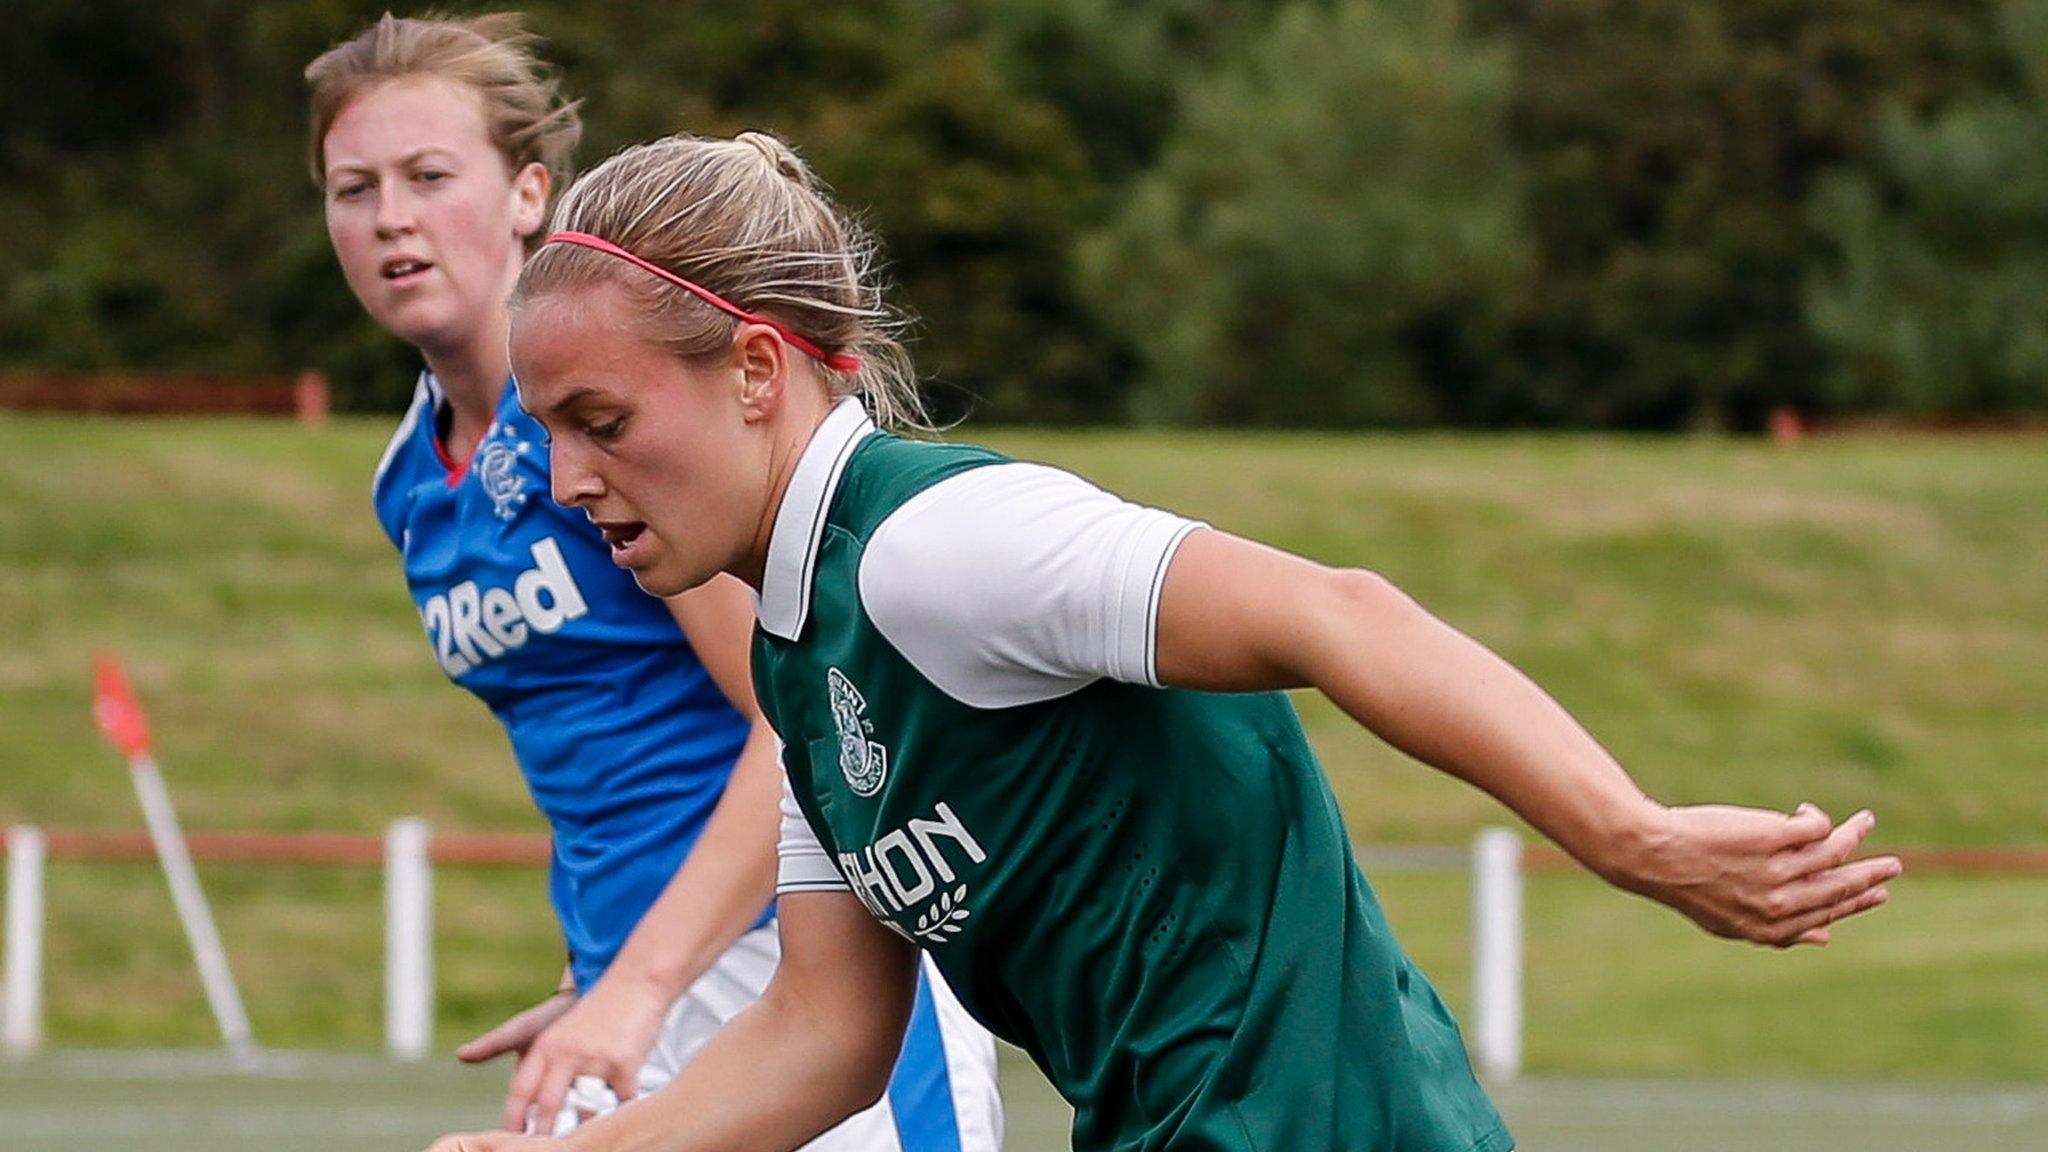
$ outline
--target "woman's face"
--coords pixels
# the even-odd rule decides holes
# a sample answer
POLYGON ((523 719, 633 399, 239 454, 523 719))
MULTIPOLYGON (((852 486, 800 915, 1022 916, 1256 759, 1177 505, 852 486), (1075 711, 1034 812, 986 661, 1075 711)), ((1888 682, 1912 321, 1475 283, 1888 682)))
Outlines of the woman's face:
POLYGON ((336 117, 323 142, 325 216, 331 240, 350 287, 374 320, 393 334, 428 351, 460 352, 475 341, 502 339, 502 308, 523 259, 523 241, 541 227, 548 187, 546 170, 535 163, 514 174, 488 135, 481 95, 469 86, 441 78, 423 77, 387 82, 356 97, 336 117))
POLYGON ((781 341, 762 325, 742 324, 728 350, 701 360, 687 362, 637 336, 635 318, 626 294, 609 280, 529 300, 513 319, 510 348, 521 403, 549 433, 553 496, 561 504, 581 508, 603 533, 614 563, 630 570, 641 587, 654 595, 674 596, 728 569, 756 582, 771 525, 775 423, 787 366, 781 341))

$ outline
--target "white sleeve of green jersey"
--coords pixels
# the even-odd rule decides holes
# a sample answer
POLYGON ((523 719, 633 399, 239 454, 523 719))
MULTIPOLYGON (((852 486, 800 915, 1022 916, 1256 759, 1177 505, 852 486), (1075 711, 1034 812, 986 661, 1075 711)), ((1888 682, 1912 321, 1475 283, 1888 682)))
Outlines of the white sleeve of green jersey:
POLYGON ((977 709, 1003 708, 1058 698, 1105 678, 1156 686, 1156 633, 1159 598, 1167 566, 1182 539, 1201 524, 1125 501, 1071 474, 1038 464, 1007 463, 978 468, 941 481, 904 502, 873 532, 863 553, 858 576, 860 599, 871 621, 922 675, 949 695, 977 709))
POLYGON ((778 847, 777 894, 841 891, 849 888, 796 802, 786 775, 782 782, 780 837, 778 847))

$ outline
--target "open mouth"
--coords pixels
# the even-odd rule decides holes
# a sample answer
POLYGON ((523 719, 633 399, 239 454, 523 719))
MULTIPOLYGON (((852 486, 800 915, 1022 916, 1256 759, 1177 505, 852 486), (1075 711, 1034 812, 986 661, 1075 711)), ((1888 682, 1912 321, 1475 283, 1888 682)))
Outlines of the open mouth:
POLYGON ((616 553, 624 550, 640 537, 646 527, 643 523, 631 522, 630 523, 598 524, 605 543, 616 553))
POLYGON ((431 263, 411 257, 397 257, 385 261, 380 268, 381 276, 388 281, 396 281, 419 274, 433 267, 431 263))

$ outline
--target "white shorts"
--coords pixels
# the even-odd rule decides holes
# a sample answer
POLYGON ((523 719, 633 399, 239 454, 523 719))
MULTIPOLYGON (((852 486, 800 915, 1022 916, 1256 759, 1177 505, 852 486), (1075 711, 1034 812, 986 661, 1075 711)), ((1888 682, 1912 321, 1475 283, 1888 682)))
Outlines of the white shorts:
MULTIPOLYGON (((854 1115, 805 1146, 808 1152, 1000 1152, 1003 1125, 994 1040, 962 1007, 928 958, 921 958, 921 978, 901 1057, 883 1100, 854 1115)), ((672 1006, 652 1051, 637 1075, 637 1092, 644 1097, 669 1083, 718 1028, 761 996, 779 960, 779 935, 773 922, 746 934, 672 1006)), ((553 1130, 558 1136, 619 1106, 610 1089, 597 1077, 580 1077, 553 1130)))

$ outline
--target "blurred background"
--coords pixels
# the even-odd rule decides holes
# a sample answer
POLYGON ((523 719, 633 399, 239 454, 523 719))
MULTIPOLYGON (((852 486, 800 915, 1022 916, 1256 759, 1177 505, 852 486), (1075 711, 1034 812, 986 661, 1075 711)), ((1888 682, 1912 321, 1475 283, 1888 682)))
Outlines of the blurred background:
MULTIPOLYGON (((584 163, 652 134, 768 127, 788 137, 883 236, 901 300, 926 320, 920 360, 956 410, 1002 422, 1755 429, 1771 408, 1956 417, 2048 409, 2048 318, 2036 304, 2048 270, 2048 9, 2030 0, 904 0, 617 5, 592 1, 525 6, 588 120, 584 163)), ((15 0, 0 65, 0 207, 15 227, 0 260, 0 366, 328 372, 344 408, 393 409, 410 393, 411 355, 371 329, 335 273, 305 163, 304 63, 384 9, 381 4, 15 0)))
MULTIPOLYGON (((954 435, 1077 469, 1114 489, 1328 561, 1376 567, 1549 686, 1661 799, 1878 810, 1877 846, 1940 854, 1827 949, 1780 955, 1723 944, 1577 873, 1528 877, 1525 1081, 1500 1089, 1527 1148, 2048 1147, 2048 198, 2048 1, 2030 0, 990 0, 525 5, 586 119, 584 167, 622 144, 676 130, 775 129, 880 233, 897 301, 919 317, 914 351, 954 435)), ((120 417, 0 412, 0 823, 99 833, 141 828, 124 769, 90 726, 91 653, 119 649, 155 722, 165 775, 190 831, 379 835, 394 817, 421 815, 440 833, 541 831, 497 726, 436 669, 368 500, 368 479, 419 365, 361 314, 335 267, 306 165, 304 63, 385 9, 341 0, 11 0, 0 61, 0 392, 116 378, 184 397, 321 373, 339 414, 320 424, 249 415, 120 417)), ((131 1147, 184 1124, 200 1147, 400 1147, 447 1124, 489 1122, 502 1077, 383 1070, 381 873, 348 863, 237 864, 203 857, 200 869, 262 1044, 353 1061, 256 1087, 201 1064, 93 1063, 109 1052, 201 1050, 216 1035, 160 875, 150 859, 52 859, 47 876, 45 1054, 0 1068, 0 1148, 131 1147)), ((436 870, 436 1050, 450 1047, 552 989, 561 959, 538 867, 507 863, 436 870)), ((1505 814, 1304 699, 1303 712, 1361 843, 1458 847, 1505 814)), ((1377 875, 1398 932, 1462 1013, 1470 1002, 1468 880, 1458 873, 1377 875)), ((1020 1068, 1019 1150, 1062 1147, 1058 1110, 1020 1068)))

